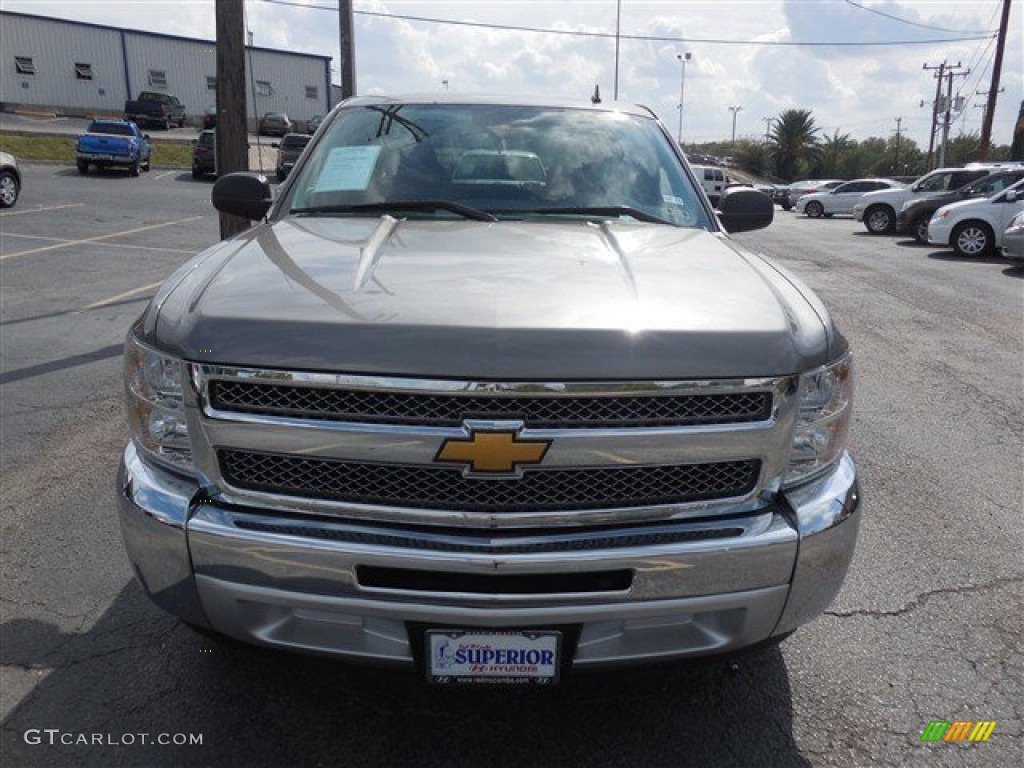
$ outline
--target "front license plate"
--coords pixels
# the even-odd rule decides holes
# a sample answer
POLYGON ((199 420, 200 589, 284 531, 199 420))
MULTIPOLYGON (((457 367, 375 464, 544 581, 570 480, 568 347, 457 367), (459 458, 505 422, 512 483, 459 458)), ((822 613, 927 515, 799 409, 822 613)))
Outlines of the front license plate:
POLYGON ((561 645, 561 633, 556 631, 488 631, 466 630, 428 630, 426 634, 427 644, 427 680, 433 683, 550 685, 558 682, 561 645))

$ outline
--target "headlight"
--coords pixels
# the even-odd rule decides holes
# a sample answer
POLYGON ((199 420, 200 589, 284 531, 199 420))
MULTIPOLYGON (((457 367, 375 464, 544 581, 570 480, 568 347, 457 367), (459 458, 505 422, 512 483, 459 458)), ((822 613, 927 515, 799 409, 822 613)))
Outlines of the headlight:
POLYGON ((182 382, 184 366, 181 360, 164 354, 142 344, 129 333, 125 353, 125 386, 130 434, 137 447, 147 455, 179 470, 193 471, 192 456, 184 410, 182 382))
POLYGON ((837 362, 802 375, 799 384, 799 410, 784 481, 785 485, 792 486, 824 471, 840 458, 846 446, 852 407, 853 381, 852 359, 847 354, 837 362))

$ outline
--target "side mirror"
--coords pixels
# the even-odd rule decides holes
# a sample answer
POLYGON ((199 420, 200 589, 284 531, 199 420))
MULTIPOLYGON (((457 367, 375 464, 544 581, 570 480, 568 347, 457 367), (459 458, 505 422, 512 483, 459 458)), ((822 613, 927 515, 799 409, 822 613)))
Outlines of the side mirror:
POLYGON ((1015 202, 1019 199, 1018 190, 1008 190, 1005 197, 1005 201, 1011 203, 1015 202))
POLYGON ((221 177, 214 184, 211 197, 213 205, 218 211, 255 221, 263 220, 273 201, 271 189, 267 177, 260 173, 250 172, 234 172, 221 177))
POLYGON ((724 190, 718 202, 717 213, 724 228, 731 233, 760 229, 770 225, 774 216, 774 206, 770 198, 760 191, 748 188, 729 188, 724 190))
POLYGON ((150 135, 148 134, 143 134, 143 138, 148 141, 149 140, 151 139, 150 135))
POLYGON ((280 143, 278 142, 272 142, 271 147, 272 148, 278 148, 280 147, 280 143))

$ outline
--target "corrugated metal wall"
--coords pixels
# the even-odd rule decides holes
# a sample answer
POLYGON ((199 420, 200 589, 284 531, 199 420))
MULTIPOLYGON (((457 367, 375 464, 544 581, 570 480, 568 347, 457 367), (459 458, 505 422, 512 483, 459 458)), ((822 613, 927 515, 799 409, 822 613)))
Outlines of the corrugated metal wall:
POLYGON ((185 104, 187 116, 193 117, 201 115, 205 108, 215 103, 215 91, 207 89, 206 76, 214 77, 216 70, 216 54, 213 44, 125 32, 125 55, 133 99, 142 91, 156 91, 175 95, 185 104), (164 75, 160 82, 150 78, 153 72, 164 75))
MULTIPOLYGON (((140 91, 153 90, 176 95, 186 106, 188 117, 197 118, 215 101, 216 52, 211 42, 0 12, 0 102, 4 105, 27 105, 71 111, 121 113, 126 99, 136 97, 140 91), (34 74, 18 74, 15 57, 24 57, 32 60, 34 74), (91 79, 82 78, 84 73, 91 74, 91 79)), ((248 117, 272 111, 285 112, 294 120, 305 121, 315 115, 327 113, 330 96, 327 81, 329 57, 287 53, 255 48, 246 51, 248 117), (249 73, 250 62, 256 78, 249 73)))
POLYGON ((58 106, 79 109, 121 111, 127 97, 124 81, 124 65, 121 53, 120 33, 113 29, 67 24, 0 13, 0 103, 58 106), (17 73, 15 57, 30 58, 36 74, 21 74, 17 73), (76 64, 90 64, 92 79, 82 79, 76 73, 76 64))
POLYGON ((254 50, 250 64, 254 73, 249 71, 250 65, 248 53, 246 59, 248 88, 247 99, 249 114, 252 115, 253 83, 255 79, 255 103, 259 115, 269 112, 285 112, 290 118, 304 121, 317 114, 324 115, 328 110, 329 94, 326 89, 326 78, 323 60, 311 59, 300 60, 292 56, 265 50, 254 50), (309 98, 306 94, 306 88, 315 88, 316 98, 309 98), (269 93, 262 87, 260 83, 269 83, 269 93))

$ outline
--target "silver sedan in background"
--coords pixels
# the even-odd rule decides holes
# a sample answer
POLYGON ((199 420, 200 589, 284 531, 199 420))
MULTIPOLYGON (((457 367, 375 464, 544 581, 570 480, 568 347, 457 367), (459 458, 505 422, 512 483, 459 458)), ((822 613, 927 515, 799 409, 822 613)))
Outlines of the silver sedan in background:
POLYGON ((796 202, 795 207, 796 213, 804 213, 810 218, 830 217, 837 214, 852 215, 854 207, 864 193, 885 189, 899 188, 905 185, 890 179, 866 178, 845 182, 828 191, 823 191, 802 196, 796 202))
POLYGON ((15 206, 20 193, 21 177, 16 158, 7 152, 0 152, 0 207, 6 208, 15 206))
POLYGON ((1004 232, 1001 248, 1002 255, 1006 258, 1018 261, 1024 261, 1024 210, 1017 214, 1011 220, 1004 232))

